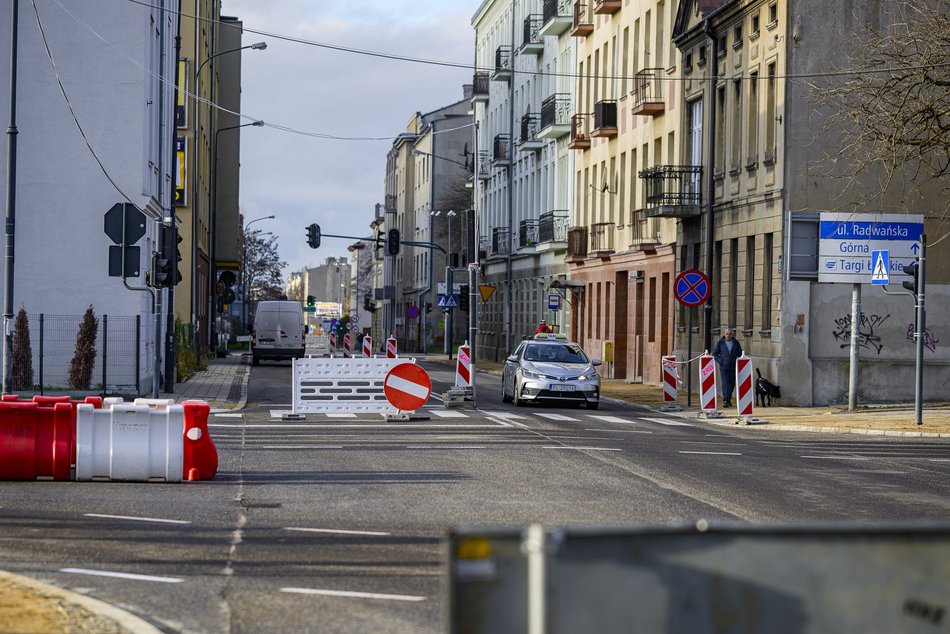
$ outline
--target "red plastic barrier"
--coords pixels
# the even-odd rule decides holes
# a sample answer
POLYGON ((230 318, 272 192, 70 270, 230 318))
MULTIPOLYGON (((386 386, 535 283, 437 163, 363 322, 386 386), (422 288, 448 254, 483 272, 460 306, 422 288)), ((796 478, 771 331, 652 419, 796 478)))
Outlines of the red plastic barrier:
POLYGON ((3 394, 0 398, 0 416, 2 416, 2 407, 7 403, 35 403, 41 407, 53 407, 58 403, 64 403, 70 405, 72 412, 72 436, 73 440, 70 450, 70 460, 71 464, 75 464, 76 460, 76 448, 75 444, 76 428, 76 410, 75 406, 79 404, 90 404, 96 409, 101 409, 103 404, 103 400, 101 396, 88 396, 81 400, 76 400, 72 399, 67 395, 56 396, 34 395, 30 401, 21 401, 18 395, 14 394, 3 394))
POLYGON ((182 479, 190 481, 214 479, 218 465, 218 453, 209 433, 207 423, 210 412, 210 406, 206 401, 189 400, 181 403, 184 410, 183 469, 182 479))
POLYGON ((70 479, 70 469, 75 448, 75 408, 69 403, 56 403, 50 407, 31 402, 14 402, 8 400, 0 403, 0 480, 34 480, 40 477, 51 477, 55 480, 65 481, 70 479))

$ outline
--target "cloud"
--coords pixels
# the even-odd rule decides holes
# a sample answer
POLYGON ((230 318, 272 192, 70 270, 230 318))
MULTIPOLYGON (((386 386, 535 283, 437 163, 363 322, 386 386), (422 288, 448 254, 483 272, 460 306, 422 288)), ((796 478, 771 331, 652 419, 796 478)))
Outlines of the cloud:
MULTIPOLYGON (((247 219, 273 214, 278 217, 265 225, 278 236, 281 258, 289 263, 284 274, 321 263, 328 257, 346 256, 350 240, 326 238, 316 252, 306 245, 305 225, 318 221, 324 234, 367 236, 376 204, 383 202, 386 158, 393 137, 404 131, 412 113, 430 111, 462 99, 462 84, 471 82, 471 68, 452 68, 372 57, 300 44, 245 31, 244 44, 267 40, 267 50, 242 52, 242 113, 259 120, 299 130, 348 137, 388 137, 381 141, 349 141, 314 138, 266 127, 241 129, 241 205, 247 219)), ((435 6, 404 0, 358 0, 345 3, 314 2, 310 0, 224 0, 222 13, 240 18, 246 28, 331 44, 410 57, 469 64, 475 38, 470 25, 473 3, 447 0, 435 6)))

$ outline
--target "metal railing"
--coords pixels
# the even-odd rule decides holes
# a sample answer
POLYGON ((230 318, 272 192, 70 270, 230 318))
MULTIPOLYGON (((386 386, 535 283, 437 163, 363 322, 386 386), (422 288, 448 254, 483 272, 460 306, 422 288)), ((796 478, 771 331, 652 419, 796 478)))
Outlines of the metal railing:
POLYGON ((521 121, 521 131, 519 141, 522 144, 530 142, 540 141, 538 135, 540 124, 540 115, 537 113, 529 113, 522 116, 521 121))
POLYGON ((541 214, 539 221, 539 242, 543 243, 552 242, 563 242, 567 240, 568 229, 570 224, 569 211, 565 210, 556 210, 547 212, 541 214))
POLYGON ((647 109, 662 112, 664 103, 661 86, 661 74, 663 70, 659 68, 648 68, 640 71, 635 74, 630 95, 632 99, 632 109, 634 113, 638 111, 647 109))
POLYGON ((614 239, 615 233, 613 223, 595 223, 591 225, 590 232, 590 248, 592 252, 610 252, 614 251, 614 239))
POLYGON ((655 217, 647 217, 642 210, 633 210, 633 216, 631 226, 631 246, 637 246, 647 244, 657 244, 659 241, 658 234, 660 230, 660 219, 655 217))
POLYGON ((571 12, 571 0, 544 0, 543 7, 543 23, 548 22, 551 18, 570 16, 571 12))
POLYGON ((495 56, 495 72, 510 72, 512 69, 512 47, 508 45, 501 45, 496 49, 495 56))
POLYGON ((519 240, 518 244, 519 248, 523 248, 537 245, 539 241, 539 220, 534 219, 522 220, 519 225, 519 240))
POLYGON ((524 19, 523 28, 523 46, 538 45, 543 47, 543 38, 539 32, 544 20, 542 15, 538 14, 531 14, 524 19))
POLYGON ((491 255, 507 255, 510 251, 510 232, 508 227, 498 227, 492 229, 492 245, 491 255))
POLYGON ((483 96, 487 97, 489 94, 490 76, 488 72, 484 71, 480 71, 473 74, 473 96, 483 96))
POLYGON ((604 100, 596 103, 594 107, 594 129, 598 130, 606 128, 617 128, 617 105, 616 101, 610 100, 604 100))
POLYGON ((585 143, 589 145, 590 141, 589 124, 589 114, 576 114, 571 117, 571 132, 570 143, 575 144, 579 143, 583 144, 585 143))
POLYGON ((702 200, 700 188, 702 167, 698 166, 664 165, 650 168, 639 172, 639 177, 644 180, 647 204, 656 205, 682 205, 696 206, 701 205, 702 200))
POLYGON ((570 121, 571 102, 569 94, 557 93, 550 96, 543 101, 541 107, 541 129, 558 124, 567 125, 570 121))
POLYGON ((492 157, 494 161, 499 161, 506 162, 510 160, 509 153, 509 134, 499 134, 494 137, 493 146, 493 152, 492 157))
POLYGON ((568 230, 567 235, 567 258, 582 258, 587 256, 588 252, 588 231, 586 227, 575 227, 568 230))

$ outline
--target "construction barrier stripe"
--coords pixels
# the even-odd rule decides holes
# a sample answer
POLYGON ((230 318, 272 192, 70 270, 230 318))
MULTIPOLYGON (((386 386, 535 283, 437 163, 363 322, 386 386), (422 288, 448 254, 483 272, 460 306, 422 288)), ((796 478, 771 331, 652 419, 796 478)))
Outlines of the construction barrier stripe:
POLYGON ((430 393, 430 389, 423 385, 421 385, 394 375, 389 377, 386 383, 387 386, 397 390, 417 397, 421 399, 426 399, 430 393))
POLYGON ((706 410, 715 410, 717 405, 716 400, 716 376, 713 356, 703 355, 700 360, 701 405, 701 409, 706 410))
POLYGON ((662 363, 664 390, 664 402, 675 402, 677 395, 677 379, 676 356, 663 356, 662 363))
POLYGON ((751 416, 753 412, 753 403, 754 401, 753 394, 752 365, 751 358, 744 355, 737 360, 736 377, 737 389, 738 393, 737 404, 740 416, 751 416))

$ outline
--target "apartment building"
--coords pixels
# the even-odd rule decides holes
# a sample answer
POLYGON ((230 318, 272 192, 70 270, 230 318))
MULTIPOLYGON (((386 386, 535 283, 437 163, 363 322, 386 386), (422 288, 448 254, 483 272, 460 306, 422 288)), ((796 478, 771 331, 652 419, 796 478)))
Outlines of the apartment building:
POLYGON ((533 334, 540 320, 545 319, 559 331, 567 332, 575 299, 567 289, 566 253, 573 185, 570 150, 567 135, 574 64, 574 45, 569 37, 563 37, 564 25, 561 16, 570 3, 545 0, 485 0, 474 15, 476 70, 472 103, 476 122, 475 139, 478 155, 476 174, 476 200, 481 284, 496 288, 488 301, 479 305, 479 327, 476 358, 503 360, 523 337, 533 334), (564 298, 559 309, 552 310, 549 296, 555 292, 564 298))

